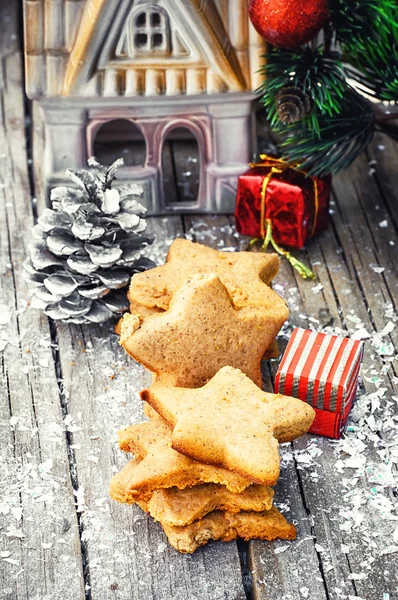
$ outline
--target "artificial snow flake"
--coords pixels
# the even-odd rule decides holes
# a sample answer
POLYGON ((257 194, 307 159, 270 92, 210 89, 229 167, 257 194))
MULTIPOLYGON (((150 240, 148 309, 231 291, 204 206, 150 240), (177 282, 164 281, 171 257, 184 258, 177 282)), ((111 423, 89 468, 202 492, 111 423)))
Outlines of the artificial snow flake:
POLYGON ((82 485, 76 490, 74 490, 74 494, 76 498, 76 504, 77 508, 76 509, 79 514, 79 512, 83 512, 86 510, 85 501, 85 489, 82 485))
POLYGON ((11 510, 11 512, 17 521, 20 521, 22 518, 22 511, 23 513, 22 507, 12 507, 11 510))
POLYGON ((394 531, 393 536, 393 540, 395 544, 398 544, 398 526, 397 526, 394 531))
POLYGON ((16 560, 11 558, 3 558, 2 560, 12 565, 19 566, 20 562, 16 560))
POLYGON ((374 264, 370 264, 369 266, 374 272, 378 274, 382 274, 385 270, 385 267, 379 266, 381 265, 374 264))
POLYGON ((368 576, 368 574, 364 573, 358 573, 360 574, 354 573, 349 573, 348 575, 348 579, 356 581, 358 581, 366 579, 368 576))
POLYGON ((313 293, 314 294, 318 294, 323 290, 324 286, 320 283, 315 286, 314 285, 311 289, 313 293))
POLYGON ((10 308, 6 305, 4 304, 0 304, 0 326, 2 326, 7 325, 10 320, 11 316, 11 312, 10 308))
POLYGON ((119 191, 114 188, 112 189, 108 189, 104 191, 101 208, 104 213, 116 213, 119 211, 120 197, 119 191))
POLYGON ((277 554, 283 553, 284 552, 289 549, 290 546, 288 545, 284 545, 286 546, 280 546, 274 549, 274 553, 277 554))
POLYGON ((363 340, 371 338, 371 333, 370 333, 363 327, 362 327, 358 329, 351 335, 351 339, 356 340, 356 341, 363 340))
POLYGON ((164 542, 160 542, 158 545, 157 552, 159 553, 163 553, 167 548, 167 544, 164 542))
POLYGON ((17 538, 22 539, 26 536, 25 535, 22 531, 18 529, 14 526, 10 526, 5 532, 4 535, 11 538, 17 538))
POLYGON ((381 555, 385 555, 389 554, 396 553, 398 552, 398 545, 390 545, 392 546, 388 546, 381 551, 381 555))

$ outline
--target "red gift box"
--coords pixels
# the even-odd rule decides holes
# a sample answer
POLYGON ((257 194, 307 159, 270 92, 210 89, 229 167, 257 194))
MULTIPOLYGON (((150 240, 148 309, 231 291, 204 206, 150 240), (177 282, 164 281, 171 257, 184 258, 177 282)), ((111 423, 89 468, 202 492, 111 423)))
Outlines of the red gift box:
POLYGON ((309 431, 316 434, 338 439, 344 430, 355 397, 364 348, 363 342, 315 332, 296 327, 288 344, 275 379, 275 392, 296 397, 308 403, 315 409, 316 417, 309 431))
POLYGON ((239 233, 253 237, 264 238, 267 226, 267 220, 271 221, 273 238, 277 244, 298 248, 303 248, 308 240, 327 228, 328 224, 329 201, 331 182, 331 176, 320 178, 307 176, 304 171, 288 165, 282 161, 265 155, 260 155, 264 163, 252 165, 246 173, 239 177, 235 213, 236 228, 239 233))

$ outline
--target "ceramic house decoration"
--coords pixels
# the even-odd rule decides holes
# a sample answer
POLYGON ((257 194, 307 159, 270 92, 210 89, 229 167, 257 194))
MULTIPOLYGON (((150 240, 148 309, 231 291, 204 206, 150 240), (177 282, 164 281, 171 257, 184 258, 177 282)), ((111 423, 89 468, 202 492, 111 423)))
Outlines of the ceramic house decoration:
POLYGON ((65 168, 80 169, 107 139, 105 133, 114 140, 117 134, 123 140, 142 140, 140 157, 127 163, 118 177, 141 184, 144 191, 143 201, 152 215, 173 212, 233 212, 237 177, 246 170, 254 151, 252 108, 255 90, 260 83, 259 69, 263 60, 264 40, 256 33, 249 20, 246 0, 68 0, 24 0, 26 87, 28 97, 38 100, 44 117, 46 137, 44 164, 45 185, 48 189, 65 182, 65 168), (180 201, 170 201, 163 172, 164 146, 177 130, 196 143, 200 165, 198 187, 195 196, 182 193, 180 201))

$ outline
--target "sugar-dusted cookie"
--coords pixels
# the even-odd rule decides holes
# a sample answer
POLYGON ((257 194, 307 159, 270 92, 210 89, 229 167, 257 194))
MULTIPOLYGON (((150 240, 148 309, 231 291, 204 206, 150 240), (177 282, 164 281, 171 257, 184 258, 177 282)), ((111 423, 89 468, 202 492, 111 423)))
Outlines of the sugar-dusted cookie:
POLYGON ((178 453, 171 446, 171 430, 164 422, 159 419, 131 426, 119 432, 119 444, 121 449, 134 454, 142 458, 142 462, 130 461, 111 481, 111 496, 123 502, 132 503, 143 499, 147 501, 155 489, 167 488, 175 486, 181 489, 204 483, 218 483, 224 485, 233 492, 241 492, 253 482, 225 469, 200 463, 178 453))
POLYGON ((226 288, 215 274, 206 275, 194 275, 175 292, 168 311, 143 319, 136 315, 125 315, 122 323, 121 344, 130 355, 155 373, 157 377, 169 385, 194 388, 202 385, 217 373, 219 369, 227 364, 240 369, 261 387, 261 379, 260 362, 265 351, 270 345, 288 315, 285 304, 279 297, 272 307, 246 307, 238 310, 233 306, 231 298, 226 288))
MULTIPOLYGON (((137 315, 143 319, 154 314, 165 312, 160 309, 150 308, 141 305, 134 301, 130 302, 130 313, 137 315)), ((268 360, 272 358, 278 358, 280 354, 278 346, 276 339, 274 339, 266 350, 262 358, 264 360, 268 360)), ((121 326, 124 318, 120 318, 115 327, 115 333, 120 336, 121 334, 121 326)))
POLYGON ((181 526, 188 525, 210 513, 216 510, 225 510, 231 513, 246 511, 260 512, 271 508, 274 493, 271 487, 252 484, 239 494, 231 492, 224 486, 208 483, 181 490, 174 488, 156 490, 148 503, 148 511, 154 519, 166 525, 181 526))
MULTIPOLYGON (((148 403, 144 402, 144 406, 143 411, 146 418, 153 420, 161 420, 164 424, 164 420, 162 418, 148 403)), ((119 436, 123 435, 123 430, 118 432, 119 438, 119 442, 120 444, 121 437, 119 436)), ((128 428, 127 430, 124 431, 128 431, 128 428)), ((130 450, 125 450, 128 451, 130 450)))
POLYGON ((149 308, 133 300, 129 299, 130 303, 130 313, 139 315, 143 318, 146 318, 153 315, 154 314, 165 312, 161 309, 155 308, 156 307, 149 308))
POLYGON ((269 254, 250 252, 221 252, 185 239, 177 238, 170 246, 166 264, 144 272, 135 274, 132 278, 129 293, 129 300, 149 308, 168 309, 173 293, 182 283, 195 274, 216 273, 231 295, 235 307, 240 308, 249 304, 253 306, 259 304, 266 307, 272 307, 273 303, 281 300, 268 285, 279 270, 279 260, 276 254, 269 254))
POLYGON ((271 541, 277 539, 292 540, 296 538, 296 528, 287 522, 285 518, 273 506, 269 511, 261 512, 242 512, 234 514, 228 512, 216 511, 211 513, 187 526, 177 527, 161 523, 170 544, 181 553, 192 553, 199 547, 204 545, 210 540, 220 540, 227 542, 240 537, 245 540, 258 539, 271 541))
POLYGON ((305 402, 291 397, 267 393, 258 388, 242 371, 226 366, 219 371, 205 386, 199 389, 186 389, 155 385, 141 392, 141 398, 148 403, 173 427, 172 440, 172 447, 179 452, 201 462, 223 467, 263 485, 274 485, 279 477, 279 461, 278 442, 290 441, 307 432, 315 417, 315 411, 305 402))
POLYGON ((140 457, 136 457, 123 467, 121 471, 113 476, 110 482, 109 493, 111 498, 121 503, 132 504, 136 503, 138 499, 142 498, 142 502, 150 499, 152 493, 138 493, 134 488, 135 480, 134 476, 142 460, 140 457))
MULTIPOLYGON (((130 303, 130 313, 134 314, 138 316, 143 319, 154 314, 164 312, 163 310, 155 308, 148 308, 138 303, 133 300, 129 299, 130 303)), ((273 343, 267 351, 267 354, 264 358, 266 359, 275 357, 275 347, 276 341, 274 345, 273 343)), ((115 326, 115 333, 120 336, 121 334, 121 327, 123 319, 124 318, 120 318, 115 326)), ((276 351, 278 351, 277 347, 276 351)))

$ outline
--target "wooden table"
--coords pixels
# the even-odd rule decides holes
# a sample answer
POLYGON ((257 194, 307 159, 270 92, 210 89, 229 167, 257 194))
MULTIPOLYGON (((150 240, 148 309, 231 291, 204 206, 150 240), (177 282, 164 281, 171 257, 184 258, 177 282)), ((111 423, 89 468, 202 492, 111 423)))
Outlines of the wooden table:
MULTIPOLYGON (((298 256, 309 263, 318 275, 316 283, 301 280, 285 261, 275 282, 277 291, 288 299, 291 310, 290 325, 340 328, 344 332, 364 328, 371 334, 364 361, 363 389, 345 445, 309 436, 283 448, 282 476, 276 487, 276 501, 299 528, 296 542, 211 543, 191 556, 182 556, 169 547, 161 530, 137 508, 115 504, 108 498, 108 481, 127 459, 117 448, 116 430, 143 418, 138 391, 150 382, 146 372, 123 352, 110 326, 59 326, 28 306, 29 294, 20 273, 34 221, 44 204, 40 181, 42 135, 36 108, 24 99, 22 88, 22 62, 16 21, 8 16, 3 24, 0 71, 0 212, 1 266, 0 331, 2 368, 0 382, 0 595, 2 599, 56 600, 102 599, 231 600, 250 598, 265 600, 337 600, 341 599, 394 600, 398 597, 398 533, 396 517, 397 490, 386 465, 398 461, 396 429, 397 421, 397 366, 391 345, 397 343, 397 327, 379 338, 373 334, 396 320, 397 283, 398 211, 397 146, 379 136, 352 167, 334 179, 331 228, 298 256), (389 353, 380 356, 380 341, 389 353), (35 114, 33 134, 28 120, 35 114)), ((173 237, 184 236, 216 248, 236 250, 246 242, 235 235, 232 217, 187 217, 151 218, 149 228, 158 236, 152 254, 162 261, 173 237)), ((264 363, 264 388, 270 390, 277 362, 264 363)))

